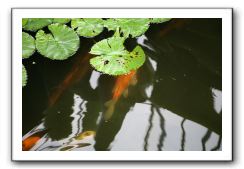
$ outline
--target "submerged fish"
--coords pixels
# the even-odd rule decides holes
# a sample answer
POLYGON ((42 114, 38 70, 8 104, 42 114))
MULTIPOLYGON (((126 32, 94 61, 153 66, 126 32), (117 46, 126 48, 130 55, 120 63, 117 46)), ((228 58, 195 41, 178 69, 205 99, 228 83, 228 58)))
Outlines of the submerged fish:
POLYGON ((89 60, 91 56, 89 53, 88 53, 81 57, 78 57, 76 61, 69 72, 67 74, 63 80, 51 93, 48 100, 49 106, 50 106, 54 105, 64 92, 72 85, 79 81, 85 76, 89 69, 89 60))
POLYGON ((80 148, 89 146, 92 144, 88 143, 79 143, 75 145, 70 145, 60 148, 59 151, 70 151, 76 148, 80 148))
POLYGON ((33 147, 35 146, 33 145, 37 145, 36 144, 47 132, 46 130, 42 130, 42 131, 37 132, 31 135, 22 141, 22 150, 24 151, 28 151, 33 147))
POLYGON ((118 78, 116 80, 115 85, 112 91, 113 95, 112 99, 105 103, 105 105, 107 108, 107 109, 104 114, 104 117, 105 121, 109 120, 112 116, 114 112, 115 106, 117 102, 121 96, 123 94, 126 98, 128 95, 128 89, 129 85, 136 85, 137 81, 136 75, 136 71, 132 70, 129 74, 118 76, 118 78))
POLYGON ((75 137, 74 136, 75 140, 82 140, 87 137, 91 136, 95 136, 96 134, 96 132, 94 131, 85 131, 79 134, 75 137))

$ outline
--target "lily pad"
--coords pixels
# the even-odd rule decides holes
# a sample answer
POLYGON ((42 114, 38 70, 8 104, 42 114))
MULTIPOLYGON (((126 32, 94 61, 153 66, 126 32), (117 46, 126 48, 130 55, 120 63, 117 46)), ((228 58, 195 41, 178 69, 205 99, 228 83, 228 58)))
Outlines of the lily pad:
POLYGON ((35 39, 30 35, 28 33, 22 32, 22 58, 29 58, 35 51, 35 39))
POLYGON ((161 23, 166 22, 172 19, 173 18, 150 18, 150 22, 153 23, 161 23))
POLYGON ((102 32, 104 28, 103 24, 103 20, 98 18, 85 18, 81 19, 79 18, 75 18, 77 19, 72 19, 71 23, 71 27, 76 30, 76 31, 80 36, 87 37, 92 37, 96 36, 102 32))
POLYGON ((23 64, 22 67, 22 87, 26 86, 27 82, 27 72, 23 64))
POLYGON ((23 18, 22 21, 22 27, 23 27, 27 24, 28 20, 27 18, 23 18))
POLYGON ((104 21, 104 26, 108 28, 108 30, 112 30, 116 31, 119 27, 121 34, 122 32, 124 37, 128 37, 130 35, 133 37, 137 37, 143 34, 148 30, 149 26, 149 19, 145 18, 131 18, 127 19, 123 18, 118 18, 120 19, 108 19, 104 21))
POLYGON ((113 37, 101 41, 95 44, 92 48, 90 52, 92 54, 97 55, 101 55, 90 59, 90 64, 98 71, 111 75, 120 75, 127 74, 132 70, 138 69, 145 61, 145 55, 143 51, 140 46, 137 46, 132 52, 128 52, 124 47, 123 45, 124 41, 124 38, 118 37, 113 37))
POLYGON ((54 18, 53 21, 53 23, 58 23, 65 24, 69 22, 70 22, 71 19, 69 18, 54 18))
POLYGON ((51 34, 46 34, 43 30, 39 30, 36 35, 36 47, 39 53, 48 58, 55 60, 62 60, 66 59, 74 54, 78 49, 80 44, 79 37, 75 32, 74 30, 67 26, 62 24, 55 23, 48 26, 49 31, 50 29, 51 34))
POLYGON ((129 57, 130 57, 129 61, 129 65, 130 69, 135 70, 142 66, 145 61, 145 54, 142 48, 139 45, 135 47, 131 53, 130 51, 129 57))
MULTIPOLYGON (((36 31, 52 23, 53 21, 53 19, 49 18, 28 18, 27 22, 24 20, 25 25, 24 25, 23 29, 25 30, 32 31, 36 31)), ((25 19, 27 18, 23 18, 25 19)), ((23 23, 23 20, 22 21, 23 23)))

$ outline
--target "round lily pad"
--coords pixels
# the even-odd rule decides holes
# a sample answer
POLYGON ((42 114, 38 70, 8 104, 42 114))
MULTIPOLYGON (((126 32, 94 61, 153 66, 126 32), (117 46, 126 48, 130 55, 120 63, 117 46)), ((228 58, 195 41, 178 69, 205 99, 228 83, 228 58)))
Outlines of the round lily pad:
POLYGON ((130 57, 128 61, 129 62, 128 66, 129 64, 130 69, 135 70, 142 66, 144 64, 145 60, 145 54, 142 48, 139 45, 135 47, 131 53, 130 51, 129 57, 130 57))
POLYGON ((28 58, 34 53, 35 49, 35 39, 30 35, 28 33, 22 32, 22 58, 28 58))
POLYGON ((62 60, 66 59, 74 54, 78 50, 80 43, 79 37, 75 32, 74 30, 67 26, 62 24, 55 23, 48 26, 49 31, 50 29, 51 34, 46 34, 43 30, 39 30, 36 35, 36 47, 39 53, 48 58, 55 60, 62 60))
POLYGON ((166 22, 172 19, 170 18, 150 18, 150 22, 153 23, 161 23, 166 22))
POLYGON ((92 48, 90 54, 100 55, 90 59, 90 63, 96 70, 106 74, 113 75, 119 75, 128 74, 131 70, 135 70, 139 68, 145 61, 145 55, 143 51, 140 46, 137 46, 132 52, 128 52, 124 47, 123 45, 124 41, 124 38, 118 37, 113 37, 101 41, 95 44, 92 48))
POLYGON ((22 21, 22 27, 23 27, 27 24, 28 20, 27 18, 23 18, 22 21))
POLYGON ((125 38, 121 37, 110 37, 112 38, 104 39, 102 40, 93 45, 91 49, 90 53, 96 55, 123 55, 127 54, 127 52, 124 47, 123 43, 124 43, 125 38))
POLYGON ((142 35, 143 34, 148 30, 149 26, 149 19, 145 18, 121 18, 117 19, 108 19, 104 21, 104 26, 108 28, 108 30, 112 30, 116 31, 117 27, 118 29, 119 27, 121 34, 122 32, 124 37, 128 37, 130 35, 133 37, 137 37, 142 35))
POLYGON ((76 30, 76 31, 80 36, 87 37, 92 37, 96 36, 102 32, 104 28, 103 24, 103 20, 99 18, 85 18, 81 19, 79 18, 75 18, 77 19, 72 19, 71 23, 71 27, 76 30))
MULTIPOLYGON (((53 19, 49 18, 28 18, 27 21, 24 20, 25 25, 23 27, 24 30, 32 31, 36 31, 52 23, 53 21, 53 19)), ((23 25, 23 21, 22 19, 22 23, 23 25)))
POLYGON ((65 24, 69 22, 70 22, 71 19, 69 18, 54 18, 53 21, 53 23, 58 23, 65 24))
POLYGON ((27 73, 25 68, 23 64, 22 67, 22 87, 26 86, 27 82, 27 73))

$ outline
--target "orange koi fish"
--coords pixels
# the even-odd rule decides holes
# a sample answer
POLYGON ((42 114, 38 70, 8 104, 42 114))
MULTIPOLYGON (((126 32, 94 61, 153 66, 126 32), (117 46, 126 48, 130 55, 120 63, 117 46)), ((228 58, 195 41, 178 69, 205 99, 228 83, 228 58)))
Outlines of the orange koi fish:
POLYGON ((117 102, 121 96, 123 94, 126 98, 128 95, 128 89, 129 85, 136 85, 137 81, 136 76, 136 71, 132 70, 129 74, 119 76, 116 80, 115 85, 112 91, 113 95, 112 99, 104 104, 106 105, 104 106, 108 107, 106 112, 104 113, 104 117, 105 121, 109 120, 112 116, 114 111, 115 106, 117 102))
POLYGON ((22 141, 22 150, 24 151, 28 151, 33 147, 34 147, 35 144, 46 134, 46 130, 44 130, 33 134, 22 141))
POLYGON ((75 83, 80 80, 85 76, 89 69, 89 60, 91 56, 88 52, 86 55, 82 57, 78 57, 76 61, 70 71, 66 76, 62 82, 57 86, 56 90, 55 90, 50 94, 49 99, 49 106, 51 106, 57 102, 57 101, 61 96, 67 88, 68 88, 75 83))

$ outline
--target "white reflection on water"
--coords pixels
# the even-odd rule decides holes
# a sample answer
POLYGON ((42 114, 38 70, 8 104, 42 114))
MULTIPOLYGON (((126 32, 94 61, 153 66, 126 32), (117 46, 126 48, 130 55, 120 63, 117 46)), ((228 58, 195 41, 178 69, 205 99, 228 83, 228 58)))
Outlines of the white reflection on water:
POLYGON ((151 105, 147 103, 137 103, 132 111, 128 112, 125 118, 122 126, 120 130, 117 134, 114 140, 110 146, 112 151, 122 151, 145 150, 145 141, 146 143, 146 150, 153 151, 161 150, 168 151, 177 151, 181 150, 192 151, 201 151, 204 149, 208 151, 212 149, 217 146, 219 140, 219 136, 213 132, 208 132, 211 134, 206 137, 206 134, 207 128, 203 126, 189 120, 183 118, 175 114, 168 110, 161 108, 159 109, 160 114, 164 119, 164 123, 163 127, 160 123, 160 117, 158 113, 151 111, 151 105), (162 135, 162 130, 165 137, 161 140, 159 139, 162 135), (202 141, 205 136, 207 141, 202 141), (183 126, 182 124, 182 120, 184 120, 183 126), (163 140, 163 144, 159 142, 163 140), (160 144, 163 147, 159 147, 160 144), (148 136, 144 137, 148 134, 148 136))
POLYGON ((89 81, 90 85, 92 88, 93 89, 95 89, 98 85, 98 81, 101 74, 101 73, 98 72, 93 70, 89 81))
POLYGON ((220 113, 222 109, 222 91, 221 91, 217 89, 212 88, 213 102, 215 111, 218 113, 220 113))
POLYGON ((144 35, 141 36, 137 38, 137 43, 144 47, 145 47, 152 51, 155 51, 155 49, 151 46, 145 43, 146 39, 147 40, 149 39, 144 35))

